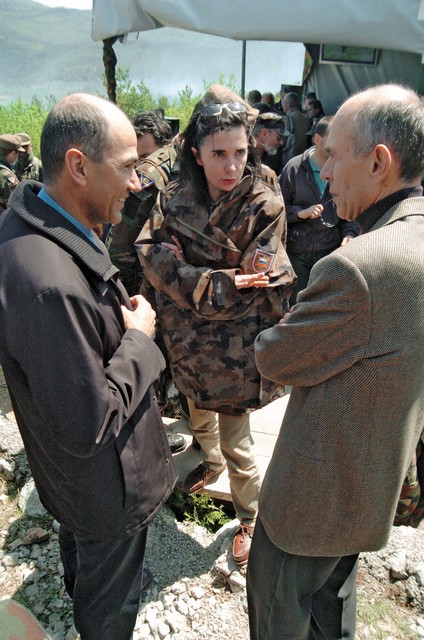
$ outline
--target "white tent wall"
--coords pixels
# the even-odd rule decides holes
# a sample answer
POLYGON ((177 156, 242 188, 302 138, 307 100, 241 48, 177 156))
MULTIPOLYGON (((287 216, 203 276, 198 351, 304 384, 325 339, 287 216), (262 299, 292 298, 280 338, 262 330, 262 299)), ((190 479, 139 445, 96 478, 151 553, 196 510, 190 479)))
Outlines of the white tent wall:
POLYGON ((405 52, 389 50, 380 50, 377 66, 325 64, 319 64, 319 45, 306 45, 313 60, 313 68, 304 87, 304 94, 308 91, 315 91, 322 103, 326 114, 333 114, 348 95, 372 85, 390 82, 394 82, 406 85, 418 91, 419 87, 422 67, 421 62, 421 55, 405 52))
MULTIPOLYGON (((424 0, 320 0, 297 2, 290 0, 209 0, 93 0, 92 39, 98 40, 164 26, 231 38, 237 40, 256 41, 313 42, 316 51, 319 44, 330 44, 376 48, 380 49, 380 57, 377 66, 331 65, 314 64, 314 69, 306 84, 306 88, 316 91, 328 113, 334 112, 340 102, 349 94, 366 86, 384 82, 397 81, 419 90, 422 77, 421 58, 424 54, 424 0)), ((280 79, 276 77, 276 85, 280 85, 280 79)))
POLYGON ((424 0, 320 0, 305 0, 298 2, 285 0, 200 0, 93 0, 93 21, 92 36, 95 41, 118 35, 154 28, 159 25, 212 34, 240 40, 260 40, 322 43, 401 50, 424 54, 424 0))

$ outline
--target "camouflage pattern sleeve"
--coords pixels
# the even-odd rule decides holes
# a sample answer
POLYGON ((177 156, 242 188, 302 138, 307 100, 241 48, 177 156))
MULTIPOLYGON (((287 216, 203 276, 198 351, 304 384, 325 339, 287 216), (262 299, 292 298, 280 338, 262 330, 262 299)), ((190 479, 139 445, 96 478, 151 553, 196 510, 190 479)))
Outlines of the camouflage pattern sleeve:
POLYGON ((174 145, 166 145, 141 162, 136 170, 140 180, 141 191, 136 194, 130 193, 122 213, 122 219, 120 223, 112 228, 108 244, 111 260, 120 271, 120 278, 130 296, 138 294, 143 280, 143 274, 134 244, 149 216, 159 191, 163 190, 170 180, 174 179, 177 169, 176 157, 177 153, 174 145))
MULTIPOLYGON (((245 196, 242 201, 236 189, 220 201, 219 208, 210 215, 197 207, 181 206, 177 191, 167 204, 164 195, 155 206, 150 219, 143 229, 136 243, 144 273, 154 288, 164 294, 181 308, 191 310, 196 316, 218 320, 231 319, 245 315, 252 303, 259 303, 267 297, 270 288, 279 287, 287 288, 291 287, 295 277, 285 250, 286 225, 283 201, 271 193, 269 189, 261 185, 257 190, 245 196), (270 277, 270 286, 265 288, 236 289, 234 276, 238 274, 256 272, 267 272, 270 277), (183 246, 186 263, 179 262, 174 253, 163 246, 162 242, 172 242, 172 235, 177 237, 183 246), (223 223, 227 225, 228 209, 241 200, 243 203, 230 228, 223 232, 223 223), (165 205, 166 217, 161 209, 165 205)), ((188 201, 183 194, 183 201, 188 201)))
POLYGON ((108 245, 109 252, 111 259, 114 264, 120 271, 120 278, 130 296, 135 295, 139 293, 143 276, 141 267, 134 244, 152 209, 158 191, 154 184, 148 189, 144 190, 137 194, 131 193, 126 201, 122 216, 121 222, 113 227, 108 245))
POLYGON ((19 183, 17 176, 11 170, 6 167, 0 167, 0 214, 4 212, 7 207, 7 203, 10 196, 13 191, 19 183))

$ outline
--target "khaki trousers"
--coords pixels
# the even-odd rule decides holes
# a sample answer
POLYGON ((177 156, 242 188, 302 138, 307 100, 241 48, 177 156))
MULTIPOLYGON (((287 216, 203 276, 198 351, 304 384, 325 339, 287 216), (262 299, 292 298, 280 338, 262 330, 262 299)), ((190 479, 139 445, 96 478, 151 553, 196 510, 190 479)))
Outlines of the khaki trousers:
POLYGON ((253 525, 257 517, 259 489, 260 491, 261 479, 255 457, 250 429, 249 414, 235 416, 196 408, 192 400, 188 399, 190 415, 190 429, 202 448, 204 455, 203 464, 215 470, 226 463, 228 471, 232 499, 237 516, 242 524, 253 525))

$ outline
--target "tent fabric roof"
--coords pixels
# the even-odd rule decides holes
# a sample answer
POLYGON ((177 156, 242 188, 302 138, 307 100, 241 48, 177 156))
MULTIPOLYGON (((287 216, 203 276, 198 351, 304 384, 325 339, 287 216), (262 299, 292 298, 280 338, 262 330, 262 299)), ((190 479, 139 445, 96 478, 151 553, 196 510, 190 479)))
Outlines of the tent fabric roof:
POLYGON ((93 0, 92 39, 101 40, 109 37, 157 28, 163 26, 190 30, 240 40, 261 40, 314 43, 319 44, 342 44, 346 46, 360 46, 407 51, 424 55, 424 0, 328 0, 318 0, 300 3, 291 0, 232 0, 132 0, 93 0))

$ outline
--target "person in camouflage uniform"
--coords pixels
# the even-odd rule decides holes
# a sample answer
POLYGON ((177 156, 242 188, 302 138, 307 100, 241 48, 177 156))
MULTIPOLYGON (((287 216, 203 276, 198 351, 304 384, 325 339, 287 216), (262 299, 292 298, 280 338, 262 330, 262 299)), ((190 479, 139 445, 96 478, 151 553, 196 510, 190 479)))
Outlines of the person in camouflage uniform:
POLYGON ((139 164, 136 171, 140 179, 141 191, 128 197, 122 212, 122 221, 112 229, 108 246, 111 260, 120 271, 120 278, 131 297, 139 293, 142 279, 142 272, 141 267, 134 244, 141 230, 148 219, 153 206, 156 201, 158 193, 164 189, 168 182, 176 179, 178 175, 177 148, 175 142, 158 149, 139 164))
POLYGON ((21 180, 29 179, 43 182, 42 161, 34 156, 32 146, 31 140, 28 134, 24 132, 15 134, 20 138, 22 147, 25 150, 18 153, 18 157, 13 167, 13 169, 20 181, 21 180))
POLYGON ((219 85, 213 85, 195 109, 182 138, 179 180, 162 192, 136 243, 145 278, 155 290, 155 305, 176 386, 189 400, 191 427, 204 452, 204 461, 185 479, 184 488, 188 493, 200 490, 227 465, 233 502, 240 525, 233 542, 233 558, 241 564, 247 561, 256 515, 260 481, 250 435, 249 412, 265 405, 285 392, 281 387, 261 378, 255 366, 253 347, 255 337, 263 328, 272 326, 282 318, 295 277, 285 250, 286 222, 283 200, 260 178, 260 165, 247 164, 248 152, 253 160, 250 131, 258 113, 233 92, 219 85), (218 412, 219 435, 214 429, 218 412))
POLYGON ((136 115, 132 120, 137 137, 137 147, 140 164, 135 168, 140 179, 141 191, 136 194, 130 194, 123 209, 121 222, 111 230, 107 243, 111 260, 120 271, 120 278, 131 297, 139 293, 142 279, 141 267, 135 250, 134 243, 146 221, 155 202, 159 191, 165 188, 169 181, 176 179, 178 175, 178 169, 176 161, 177 149, 175 142, 172 142, 172 132, 170 126, 159 112, 147 111, 136 115))
POLYGON ((17 159, 19 151, 23 151, 23 147, 21 146, 19 137, 11 134, 4 134, 0 136, 0 215, 6 210, 9 197, 19 183, 19 180, 13 170, 12 165, 17 159))

